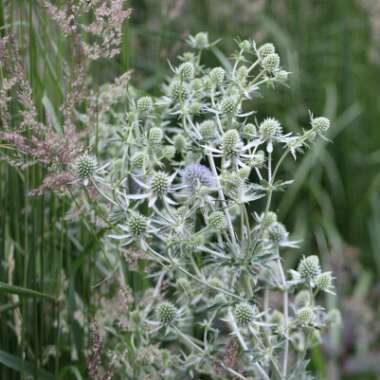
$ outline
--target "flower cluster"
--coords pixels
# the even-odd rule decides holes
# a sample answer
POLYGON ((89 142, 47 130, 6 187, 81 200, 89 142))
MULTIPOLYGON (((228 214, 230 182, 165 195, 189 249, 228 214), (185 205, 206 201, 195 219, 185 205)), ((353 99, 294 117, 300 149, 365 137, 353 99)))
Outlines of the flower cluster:
MULTIPOLYGON (((134 338, 136 352, 142 353, 147 348, 137 342, 143 342, 169 348, 167 355, 171 356, 165 378, 182 378, 206 373, 213 378, 226 377, 268 379, 309 379, 303 352, 318 338, 319 331, 330 322, 329 313, 315 302, 318 291, 333 292, 331 272, 322 272, 317 255, 302 257, 297 270, 285 270, 284 251, 299 246, 271 209, 274 195, 292 183, 278 179, 282 164, 289 155, 294 157, 328 132, 330 125, 328 118, 311 116, 310 125, 297 134, 286 131, 286 126, 272 116, 257 120, 252 117, 256 112, 250 108, 263 85, 274 88, 286 82, 289 73, 282 68, 275 46, 270 43, 257 47, 254 41, 242 40, 232 62, 211 69, 202 65, 202 53, 215 45, 206 33, 200 33, 187 39, 193 51, 182 54, 172 76, 162 87, 163 95, 157 98, 145 95, 138 97, 132 89, 125 93, 128 111, 119 118, 115 107, 112 118, 119 121, 101 153, 106 169, 96 175, 96 161, 90 156, 83 156, 78 163, 77 176, 91 182, 100 196, 99 205, 107 207, 112 231, 104 241, 105 247, 116 255, 125 248, 141 250, 149 262, 155 292, 146 307, 136 311, 141 328, 134 338), (236 344, 240 345, 232 363, 225 359, 226 352, 236 344), (282 296, 282 303, 271 302, 279 292, 282 296), (114 142, 118 147, 117 151, 110 148, 114 142)), ((142 371, 146 374, 152 373, 153 364, 147 364, 142 371)))

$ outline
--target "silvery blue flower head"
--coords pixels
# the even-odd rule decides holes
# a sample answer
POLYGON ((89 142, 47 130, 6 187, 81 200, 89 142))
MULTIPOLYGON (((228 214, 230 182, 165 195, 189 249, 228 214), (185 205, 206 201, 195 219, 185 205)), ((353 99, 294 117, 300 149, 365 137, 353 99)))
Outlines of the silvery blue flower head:
POLYGON ((193 191, 199 186, 214 187, 215 185, 215 179, 213 175, 209 169, 205 166, 196 162, 195 164, 190 164, 186 166, 182 172, 182 181, 185 186, 193 191))

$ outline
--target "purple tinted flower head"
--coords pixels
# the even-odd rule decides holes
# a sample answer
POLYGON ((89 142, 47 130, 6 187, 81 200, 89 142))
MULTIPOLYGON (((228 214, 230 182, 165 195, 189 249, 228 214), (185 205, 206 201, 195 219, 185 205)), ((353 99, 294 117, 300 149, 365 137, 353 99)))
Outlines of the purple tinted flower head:
POLYGON ((215 179, 213 175, 209 169, 205 166, 201 164, 198 163, 194 164, 190 164, 186 166, 182 172, 182 180, 184 185, 194 191, 198 185, 206 186, 207 187, 211 187, 215 186, 215 179))

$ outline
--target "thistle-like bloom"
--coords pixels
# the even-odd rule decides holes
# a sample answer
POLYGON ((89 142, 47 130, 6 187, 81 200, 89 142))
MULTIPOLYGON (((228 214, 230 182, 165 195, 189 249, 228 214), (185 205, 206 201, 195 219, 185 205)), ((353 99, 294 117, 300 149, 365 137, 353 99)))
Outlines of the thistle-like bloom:
POLYGON ((317 279, 321 272, 321 269, 319 264, 319 260, 318 256, 314 255, 311 255, 313 256, 304 257, 301 261, 298 268, 298 272, 300 273, 302 279, 303 279, 307 281, 313 282, 317 279))
POLYGON ((75 164, 78 178, 82 179, 83 180, 87 180, 93 176, 94 175, 97 168, 97 162, 96 157, 85 153, 78 158, 75 164))
POLYGON ((330 121, 328 118, 324 117, 319 117, 315 118, 312 118, 311 123, 311 125, 313 129, 316 133, 321 134, 327 131, 330 127, 330 121))
POLYGON ((299 322, 303 325, 308 325, 313 321, 314 313, 313 309, 311 307, 307 306, 297 311, 297 318, 299 322))
POLYGON ((235 307, 234 311, 234 315, 236 320, 239 325, 244 326, 248 326, 253 320, 255 313, 254 314, 254 309, 250 304, 246 303, 240 303, 235 307))
POLYGON ((224 213, 221 211, 215 211, 209 215, 209 219, 208 221, 210 226, 216 229, 217 230, 222 230, 225 226, 226 223, 224 213))
POLYGON ((266 43, 259 48, 257 52, 260 59, 263 59, 267 57, 268 55, 276 53, 275 52, 275 46, 271 43, 266 43))
POLYGON ((140 242, 144 247, 145 238, 156 230, 150 225, 150 220, 142 214, 135 212, 131 212, 127 217, 125 223, 117 225, 123 232, 119 234, 113 234, 109 236, 112 239, 123 241, 124 246, 129 246, 132 242, 140 242))
POLYGON ((277 120, 271 117, 267 118, 260 124, 259 129, 259 134, 262 140, 265 141, 274 139, 280 136, 282 132, 282 128, 280 122, 277 120))
POLYGON ((157 316, 161 324, 167 325, 171 324, 177 319, 178 315, 178 311, 176 307, 172 304, 168 302, 164 302, 159 305, 157 309, 157 316))
POLYGON ((137 104, 137 109, 141 112, 145 112, 147 113, 152 111, 153 109, 153 102, 152 98, 148 96, 145 96, 138 99, 137 104))
POLYGON ((140 188, 145 189, 145 192, 141 193, 133 194, 128 194, 127 199, 142 200, 149 199, 149 207, 153 207, 156 202, 159 198, 162 199, 169 204, 176 204, 168 195, 168 193, 172 193, 177 188, 171 186, 173 181, 177 174, 178 173, 174 173, 170 176, 164 172, 160 171, 152 174, 147 184, 143 182, 136 176, 132 175, 133 180, 138 184, 140 188))
POLYGON ((332 290, 333 290, 333 283, 332 285, 333 278, 331 274, 331 272, 324 272, 319 275, 316 280, 316 287, 321 290, 329 293, 334 294, 332 290))
POLYGON ((198 187, 203 186, 211 188, 215 186, 215 179, 210 170, 205 166, 201 164, 198 163, 194 164, 190 164, 186 166, 182 172, 182 181, 184 186, 194 192, 198 187))

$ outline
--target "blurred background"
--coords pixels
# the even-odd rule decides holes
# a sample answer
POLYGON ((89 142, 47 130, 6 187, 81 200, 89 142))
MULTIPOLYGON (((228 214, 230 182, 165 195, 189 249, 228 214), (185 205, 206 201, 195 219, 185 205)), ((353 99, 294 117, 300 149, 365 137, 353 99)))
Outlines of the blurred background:
MULTIPOLYGON (((325 269, 331 268, 336 278, 337 297, 331 296, 326 301, 330 306, 340 308, 343 319, 342 327, 328 333, 321 348, 313 349, 311 367, 320 379, 380 379, 380 170, 380 0, 130 0, 127 5, 133 9, 132 17, 124 24, 121 55, 115 59, 101 61, 90 66, 93 82, 99 86, 132 69, 132 84, 148 92, 158 93, 160 84, 169 72, 168 62, 185 49, 184 41, 188 34, 207 31, 211 40, 222 39, 217 48, 228 55, 234 48, 236 38, 251 38, 258 43, 273 42, 279 51, 284 68, 291 72, 289 87, 275 91, 268 89, 254 102, 259 116, 273 116, 279 119, 288 130, 296 130, 307 124, 309 108, 314 114, 328 116, 333 121, 328 142, 322 142, 295 162, 288 160, 286 170, 296 181, 285 194, 275 201, 278 214, 295 237, 305 241, 300 252, 288 257, 288 264, 293 266, 303 252, 320 252, 325 269)), ((11 297, 0 290, 0 353, 0 379, 19 379, 17 369, 37 360, 39 367, 55 372, 57 378, 81 378, 86 365, 82 355, 85 339, 76 312, 77 304, 86 305, 89 314, 94 305, 91 299, 91 268, 98 246, 80 221, 74 221, 64 218, 69 207, 66 200, 51 194, 31 198, 26 194, 41 183, 43 168, 31 167, 22 173, 2 160, 0 164, 0 281, 9 283, 11 266, 11 284, 55 294, 58 279, 63 275, 66 286, 62 295, 69 306, 64 315, 60 314, 61 306, 44 299, 35 298, 31 301, 17 294, 11 297), (69 333, 60 335, 59 322, 66 326, 69 333)), ((71 59, 56 25, 36 1, 2 1, 0 5, 0 35, 11 25, 18 35, 17 41, 27 63, 37 109, 43 114, 44 105, 41 100, 46 93, 56 110, 62 100, 58 94, 59 80, 52 73, 71 59)), ((205 57, 209 64, 217 64, 217 58, 211 53, 205 57)), ((138 288, 141 284, 137 276, 130 284, 138 288)))

